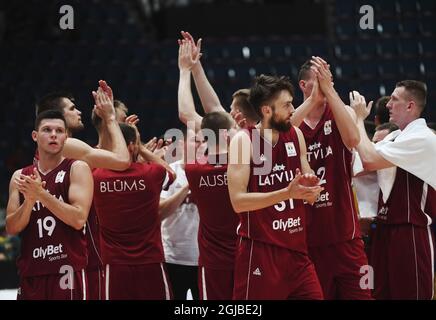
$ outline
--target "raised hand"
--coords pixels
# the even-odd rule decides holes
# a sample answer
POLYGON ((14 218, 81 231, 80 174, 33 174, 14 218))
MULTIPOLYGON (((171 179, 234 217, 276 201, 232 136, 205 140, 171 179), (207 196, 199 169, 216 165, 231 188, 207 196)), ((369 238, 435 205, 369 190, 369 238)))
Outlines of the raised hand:
POLYGON ((112 119, 115 119, 115 111, 113 103, 107 93, 100 87, 99 87, 97 91, 98 92, 92 91, 93 98, 94 96, 95 105, 94 109, 97 115, 101 118, 106 122, 112 119))
POLYGON ((157 146, 157 139, 158 138, 154 137, 153 138, 148 141, 148 142, 144 144, 144 147, 148 150, 152 152, 154 152, 157 146))
POLYGON ((317 80, 315 81, 314 81, 310 97, 315 104, 322 103, 324 100, 324 96, 320 88, 319 87, 319 81, 317 80))
POLYGON ((325 93, 329 90, 333 88, 332 75, 332 74, 326 61, 319 57, 312 57, 311 61, 312 65, 311 68, 312 70, 315 74, 318 80, 319 84, 320 87, 323 93, 325 93))
POLYGON ((195 59, 192 58, 192 53, 191 55, 192 48, 192 44, 191 42, 184 39, 183 38, 182 42, 179 47, 179 68, 181 71, 184 70, 191 70, 193 67, 198 61, 199 57, 195 59))
POLYGON ((245 117, 243 116, 242 112, 233 110, 231 110, 230 114, 235 121, 239 128, 243 129, 247 129, 247 121, 245 117))
POLYGON ((139 118, 136 114, 132 114, 127 117, 126 116, 125 123, 132 126, 137 127, 138 121, 139 123, 139 118))
MULTIPOLYGON (((191 50, 191 54, 193 61, 194 61, 198 62, 202 55, 201 50, 202 39, 200 37, 197 41, 197 43, 196 44, 193 37, 189 32, 181 31, 181 34, 184 40, 190 41, 192 45, 191 50)), ((180 46, 182 44, 182 40, 179 39, 178 42, 180 46)))
POLYGON ((99 86, 107 95, 113 104, 114 101, 113 92, 111 88, 107 83, 105 80, 99 80, 99 86))
POLYGON ((357 91, 353 91, 349 93, 350 101, 350 105, 354 110, 358 119, 363 120, 367 118, 371 111, 372 106, 374 101, 370 101, 367 106, 365 97, 358 92, 357 91))

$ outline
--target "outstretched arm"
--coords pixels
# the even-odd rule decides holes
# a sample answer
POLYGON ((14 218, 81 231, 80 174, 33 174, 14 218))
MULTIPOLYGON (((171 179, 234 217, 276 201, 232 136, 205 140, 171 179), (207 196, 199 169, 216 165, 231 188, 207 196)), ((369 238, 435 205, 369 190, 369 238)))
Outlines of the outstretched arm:
POLYGON ((197 61, 192 68, 192 73, 198 94, 200 98, 205 113, 218 112, 227 112, 223 107, 220 101, 218 96, 207 78, 207 77, 200 61, 201 53, 201 47, 202 39, 199 39, 196 45, 191 34, 187 32, 182 31, 181 33, 183 38, 188 41, 192 43, 191 52, 192 57, 197 61))
POLYGON ((199 131, 201 126, 202 117, 196 112, 191 90, 191 69, 195 62, 191 56, 191 42, 183 40, 179 47, 179 65, 180 73, 178 93, 178 97, 179 119, 188 126, 188 123, 193 121, 195 125, 195 132, 199 131))
POLYGON ((394 164, 385 159, 377 152, 373 143, 372 143, 367 135, 364 124, 364 121, 370 113, 372 106, 372 101, 370 101, 367 106, 365 98, 356 91, 352 91, 354 92, 350 92, 350 104, 353 108, 355 112, 356 116, 356 121, 358 130, 360 137, 360 143, 356 147, 360 157, 363 167, 365 171, 371 171, 383 169, 395 166, 394 164))
POLYGON ((109 136, 109 140, 112 141, 112 151, 92 148, 87 144, 75 138, 68 138, 65 143, 63 151, 63 155, 68 158, 85 161, 91 168, 104 168, 121 171, 126 170, 130 165, 130 156, 124 139, 118 123, 115 118, 115 114, 112 101, 100 87, 93 95, 96 103, 95 110, 98 116, 103 120, 102 124, 109 136))

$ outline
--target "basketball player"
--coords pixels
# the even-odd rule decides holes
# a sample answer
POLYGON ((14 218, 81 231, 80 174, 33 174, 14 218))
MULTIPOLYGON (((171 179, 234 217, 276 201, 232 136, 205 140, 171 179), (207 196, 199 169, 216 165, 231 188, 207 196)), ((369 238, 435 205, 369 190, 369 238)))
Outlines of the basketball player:
MULTIPOLYGON (((41 99, 37 105, 37 114, 45 110, 55 109, 61 111, 66 118, 68 136, 70 137, 67 141, 64 150, 64 155, 73 159, 79 159, 88 163, 91 168, 100 167, 110 168, 116 170, 124 169, 125 165, 129 163, 128 152, 118 125, 118 121, 123 119, 128 109, 121 103, 117 103, 117 108, 114 108, 113 95, 112 90, 105 81, 100 80, 98 90, 92 93, 94 98, 96 107, 93 111, 93 118, 99 119, 97 129, 99 136, 99 144, 96 149, 79 140, 72 138, 73 133, 77 132, 83 129, 83 124, 81 121, 81 113, 77 108, 74 99, 71 94, 61 93, 50 94, 41 99)), ((103 292, 104 274, 99 249, 99 240, 98 219, 95 213, 94 207, 92 204, 86 226, 86 237, 88 248, 88 262, 86 270, 88 281, 88 299, 93 300, 101 300, 103 296, 103 292)))
POLYGON ((227 112, 213 112, 205 115, 202 120, 201 127, 203 135, 207 137, 208 154, 194 164, 186 164, 185 169, 192 195, 193 201, 197 204, 200 217, 198 236, 199 256, 199 272, 198 276, 200 296, 201 300, 228 300, 232 298, 234 279, 234 265, 237 236, 236 229, 239 222, 238 216, 234 211, 230 201, 227 180, 227 165, 229 132, 234 126, 234 121, 227 112), (208 136, 205 130, 210 131, 208 136))
POLYGON ((319 92, 322 97, 317 103, 306 108, 298 107, 292 120, 293 124, 300 128, 305 138, 308 148, 308 162, 320 179, 324 190, 313 206, 306 206, 308 214, 307 219, 307 238, 310 256, 315 266, 326 299, 371 299, 369 288, 361 289, 360 282, 362 276, 360 272, 361 268, 368 265, 363 242, 361 238, 357 209, 351 184, 352 180, 352 150, 359 141, 354 111, 343 103, 333 86, 331 74, 327 63, 319 57, 314 57, 302 65, 299 74, 299 87, 303 93, 304 99, 308 99, 314 86, 319 86, 319 92))
POLYGON ((294 111, 292 86, 286 77, 261 76, 255 78, 255 82, 250 91, 250 102, 257 112, 262 121, 255 127, 247 131, 239 131, 231 141, 228 174, 229 195, 234 209, 239 214, 240 224, 237 231, 239 236, 237 247, 233 299, 323 299, 322 291, 314 267, 307 254, 305 209, 302 199, 311 203, 315 201, 322 189, 318 184, 319 180, 312 172, 307 161, 305 142, 300 130, 292 126, 290 119, 294 111), (267 163, 272 170, 255 172, 267 163))
POLYGON ((105 298, 109 300, 130 299, 170 299, 172 295, 170 286, 163 263, 164 259, 161 237, 160 226, 159 205, 161 189, 169 180, 165 168, 157 164, 140 163, 136 162, 139 150, 139 139, 138 134, 134 127, 124 124, 120 124, 131 158, 132 164, 128 169, 122 172, 104 169, 97 169, 93 171, 94 183, 94 204, 100 224, 102 261, 105 265, 105 298))
POLYGON ((200 299, 205 300, 228 300, 232 298, 234 265, 236 238, 236 228, 239 220, 233 209, 228 195, 227 176, 227 161, 229 130, 235 126, 234 121, 227 112, 217 112, 207 113, 203 118, 196 113, 190 85, 191 70, 193 65, 191 55, 191 43, 184 40, 180 46, 179 55, 180 80, 179 85, 179 110, 189 111, 196 119, 201 120, 200 128, 204 137, 209 130, 207 142, 208 155, 185 164, 185 172, 191 190, 193 201, 197 204, 200 218, 198 230, 199 264, 199 271, 198 275, 200 299))
POLYGON ((32 133, 33 140, 37 143, 39 158, 33 165, 16 171, 11 178, 9 200, 7 210, 6 226, 9 234, 20 234, 22 240, 20 256, 17 261, 20 277, 20 286, 18 290, 18 299, 87 299, 87 288, 85 270, 87 259, 86 243, 84 229, 92 199, 93 187, 93 181, 90 169, 86 163, 69 159, 62 157, 62 149, 67 138, 66 120, 59 111, 49 110, 41 113, 36 118, 35 129, 32 133))

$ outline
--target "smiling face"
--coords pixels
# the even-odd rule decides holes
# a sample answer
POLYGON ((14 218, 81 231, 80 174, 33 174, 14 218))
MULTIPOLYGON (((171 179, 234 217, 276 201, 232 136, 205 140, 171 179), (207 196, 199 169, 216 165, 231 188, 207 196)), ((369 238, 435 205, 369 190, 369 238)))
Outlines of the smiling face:
POLYGON ((66 130, 64 121, 60 119, 43 119, 40 124, 37 131, 34 130, 32 133, 32 137, 35 142, 37 142, 39 151, 40 153, 44 152, 52 155, 56 155, 62 152, 65 141, 67 138, 66 130))

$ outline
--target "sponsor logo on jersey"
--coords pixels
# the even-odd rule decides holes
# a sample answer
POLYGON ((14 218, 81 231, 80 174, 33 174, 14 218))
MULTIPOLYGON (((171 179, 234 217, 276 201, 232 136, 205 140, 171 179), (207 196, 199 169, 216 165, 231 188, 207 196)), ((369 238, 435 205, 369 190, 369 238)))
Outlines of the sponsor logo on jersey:
POLYGON ((257 268, 253 271, 253 275, 259 276, 263 275, 262 274, 259 268, 257 268))
POLYGON ((297 155, 297 152, 293 142, 286 142, 285 145, 285 147, 288 157, 292 157, 297 155))
POLYGON ((61 171, 60 170, 56 176, 55 181, 55 183, 63 183, 66 172, 62 170, 61 171))
POLYGON ((329 120, 325 122, 324 125, 324 134, 327 135, 331 134, 332 133, 331 120, 329 120))
MULTIPOLYGON (((276 220, 274 220, 272 224, 273 230, 290 231, 298 227, 301 227, 301 217, 296 217, 298 218, 289 218, 286 220, 282 219, 276 220)), ((302 231, 302 228, 299 228, 295 231, 302 231)))
POLYGON ((49 256, 56 254, 60 254, 63 253, 63 248, 62 250, 63 245, 61 244, 57 245, 49 245, 45 248, 39 247, 34 249, 33 252, 33 258, 36 259, 40 258, 44 259, 49 256))

